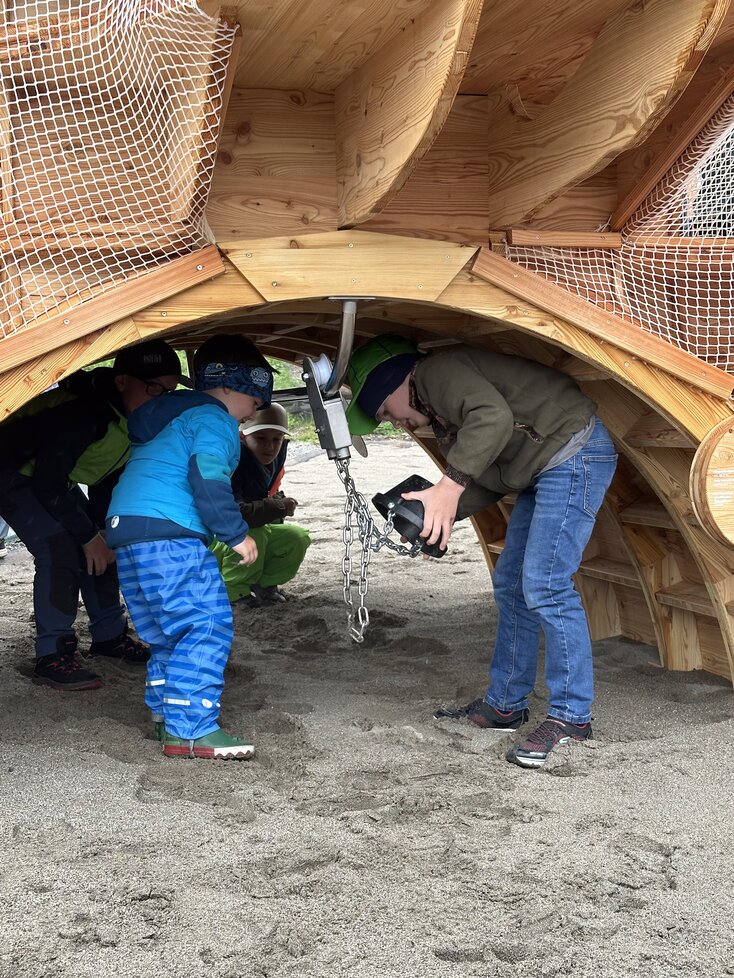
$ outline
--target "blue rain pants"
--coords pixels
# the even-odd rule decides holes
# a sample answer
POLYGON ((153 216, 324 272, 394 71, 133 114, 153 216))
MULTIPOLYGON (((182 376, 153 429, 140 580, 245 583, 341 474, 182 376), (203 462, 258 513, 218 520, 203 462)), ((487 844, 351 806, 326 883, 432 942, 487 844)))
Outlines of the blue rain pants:
POLYGON ((233 638, 232 612, 216 559, 200 540, 193 537, 135 543, 116 549, 120 585, 128 610, 139 636, 150 646, 145 702, 154 715, 164 717, 166 732, 182 739, 197 739, 217 730, 224 671, 233 638))

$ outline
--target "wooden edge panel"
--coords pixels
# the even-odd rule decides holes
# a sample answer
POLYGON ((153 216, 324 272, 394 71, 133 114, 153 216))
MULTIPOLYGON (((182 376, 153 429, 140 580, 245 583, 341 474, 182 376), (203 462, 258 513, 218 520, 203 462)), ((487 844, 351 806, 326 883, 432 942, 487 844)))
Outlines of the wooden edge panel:
POLYGON ((337 187, 340 227, 351 227, 377 215, 398 192, 417 163, 427 151, 443 126, 459 88, 476 32, 484 0, 436 0, 408 28, 377 52, 337 87, 335 94, 337 169, 337 187))
POLYGON ((217 147, 221 140, 226 115, 230 100, 243 39, 241 26, 236 15, 236 8, 221 8, 220 17, 231 27, 236 27, 236 32, 233 39, 226 71, 226 76, 221 96, 220 117, 217 141, 217 147))
POLYGON ((59 346, 0 374, 0 420, 8 415, 61 379, 88 364, 103 359, 120 348, 141 339, 140 332, 132 319, 126 318, 59 346))
POLYGON ((644 140, 671 108, 696 71, 729 6, 729 0, 652 0, 632 4, 607 22, 578 71, 557 98, 534 121, 515 119, 496 140, 490 153, 490 221, 496 228, 523 222, 556 197, 598 171, 624 151, 644 140))
POLYGON ((39 320, 0 341, 0 362, 5 372, 61 346, 82 337, 154 303, 222 273, 223 263, 216 247, 210 246, 191 254, 174 260, 162 267, 145 273, 130 281, 121 284, 87 301, 39 320))
POLYGON ((428 302, 436 299, 478 249, 460 244, 359 231, 339 231, 246 241, 221 241, 220 245, 231 262, 267 301, 281 301, 318 296, 342 295, 410 298, 428 302))
POLYGON ((558 247, 586 249, 622 249, 622 235, 618 233, 569 231, 535 230, 528 228, 512 228, 507 230, 507 240, 510 245, 517 246, 558 247))
POLYGON ((610 227, 615 231, 620 230, 708 122, 734 91, 734 67, 727 71, 718 83, 694 109, 672 141, 661 150, 651 162, 634 187, 618 204, 610 219, 610 227))
POLYGON ((558 286, 486 249, 482 249, 472 267, 472 274, 494 285, 498 286, 554 315, 587 331, 598 338, 628 352, 632 356, 645 360, 717 397, 731 401, 734 387, 734 378, 723 371, 706 363, 693 355, 613 315, 595 307, 558 286))

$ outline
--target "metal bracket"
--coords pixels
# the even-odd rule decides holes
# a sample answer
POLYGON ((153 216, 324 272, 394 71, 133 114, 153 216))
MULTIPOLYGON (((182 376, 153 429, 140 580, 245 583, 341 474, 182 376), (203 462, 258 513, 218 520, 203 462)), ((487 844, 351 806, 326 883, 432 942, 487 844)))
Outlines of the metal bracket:
POLYGON ((303 358, 303 377, 314 418, 315 425, 321 447, 325 449, 330 459, 349 459, 352 440, 345 414, 345 405, 341 392, 341 386, 346 376, 351 356, 355 331, 357 304, 362 297, 334 297, 329 300, 342 302, 342 326, 339 345, 334 365, 327 377, 323 377, 330 365, 325 355, 314 362, 311 358, 303 358))

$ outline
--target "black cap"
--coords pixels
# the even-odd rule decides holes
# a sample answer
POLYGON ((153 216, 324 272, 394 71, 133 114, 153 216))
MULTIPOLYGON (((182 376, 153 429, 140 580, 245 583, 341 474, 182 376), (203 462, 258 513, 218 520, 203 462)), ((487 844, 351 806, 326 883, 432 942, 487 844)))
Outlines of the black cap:
POLYGON ((263 367, 272 372, 270 365, 263 355, 250 340, 240 334, 220 334, 207 339, 196 351, 194 357, 194 369, 196 370, 210 363, 219 363, 242 364, 263 367))
POLYGON ((113 375, 127 374, 143 381, 163 376, 171 376, 181 377, 182 371, 180 362, 177 354, 165 341, 158 339, 153 339, 122 350, 116 357, 113 366, 113 375))

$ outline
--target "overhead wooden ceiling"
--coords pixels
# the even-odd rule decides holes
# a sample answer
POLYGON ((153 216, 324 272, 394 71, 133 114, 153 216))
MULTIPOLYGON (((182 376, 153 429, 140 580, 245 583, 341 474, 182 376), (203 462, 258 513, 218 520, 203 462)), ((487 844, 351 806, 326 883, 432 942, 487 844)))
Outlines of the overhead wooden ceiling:
MULTIPOLYGON (((243 36, 234 83, 240 88, 298 89, 331 92, 368 58, 402 32, 409 32, 413 21, 430 6, 430 0, 339 0, 326 4, 321 0, 276 0, 269 2, 238 1, 225 7, 207 0, 200 5, 209 12, 221 10, 241 24, 243 36)), ((501 85, 516 84, 524 96, 546 102, 571 74, 607 20, 632 4, 630 0, 486 0, 461 91, 468 94, 487 94, 501 85)))

